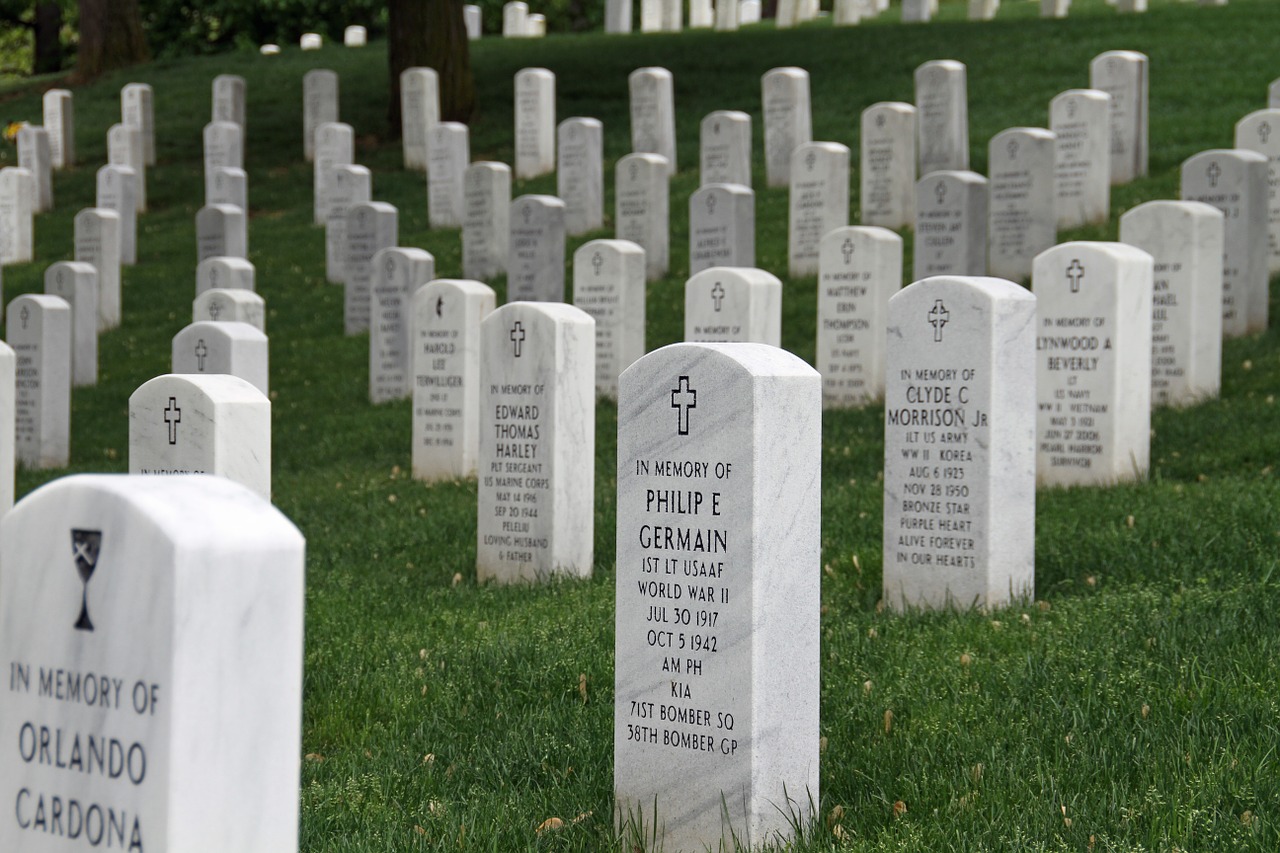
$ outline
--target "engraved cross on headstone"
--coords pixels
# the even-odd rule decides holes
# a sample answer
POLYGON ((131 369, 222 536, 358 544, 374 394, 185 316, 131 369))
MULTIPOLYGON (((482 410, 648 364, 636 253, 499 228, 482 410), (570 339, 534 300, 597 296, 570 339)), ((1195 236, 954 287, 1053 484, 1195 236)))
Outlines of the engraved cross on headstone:
POLYGON ((939 181, 935 187, 935 194, 937 198, 937 203, 940 204, 944 203, 947 192, 947 188, 944 181, 939 181))
POLYGON ((209 314, 212 320, 217 321, 222 311, 222 305, 220 299, 213 299, 209 305, 209 314))
POLYGON ((1070 291, 1078 294, 1085 269, 1078 259, 1073 259, 1066 270, 1066 275, 1070 283, 1070 291))
POLYGON ((591 259, 591 264, 594 270, 595 275, 599 276, 601 270, 604 263, 603 255, 599 251, 595 251, 591 259))
POLYGON ((936 299, 934 305, 928 314, 928 322, 934 327, 934 342, 941 342, 942 338, 943 328, 949 320, 949 311, 946 309, 942 299, 936 299))
POLYGON ((1221 170, 1216 161, 1212 161, 1206 170, 1206 174, 1210 181, 1210 186, 1215 189, 1221 174, 1221 170))
POLYGON ((851 239, 847 237, 841 246, 841 251, 843 255, 845 265, 847 266, 851 264, 853 254, 855 250, 855 246, 851 239))
POLYGON ((177 427, 181 420, 181 408, 177 405, 175 397, 170 395, 167 408, 163 411, 163 420, 168 425, 169 431, 169 445, 176 445, 177 439, 177 427))
POLYGON ((721 311, 723 299, 725 295, 725 291, 721 283, 716 281, 711 291, 711 295, 714 303, 714 311, 718 313, 721 311))
POLYGON ((671 390, 671 408, 678 410, 678 435, 688 435, 689 429, 689 410, 696 407, 697 392, 689 387, 689 379, 688 375, 681 375, 676 388, 671 390))
POLYGON ((713 193, 708 193, 706 200, 706 204, 708 215, 714 215, 717 199, 716 195, 713 193))
POLYGON ((813 170, 816 160, 816 153, 812 150, 807 152, 805 160, 806 169, 811 172, 813 170))
POLYGON ((1010 159, 1016 159, 1019 148, 1019 142, 1015 139, 1010 139, 1007 145, 1007 151, 1010 159))
POLYGON ((193 353, 197 356, 197 368, 199 372, 203 372, 205 368, 205 360, 208 354, 208 348, 203 338, 198 340, 193 353))
POLYGON ((1263 144, 1267 144, 1272 128, 1269 122, 1263 121, 1258 127, 1258 133, 1260 140, 1263 144))
POLYGON ((443 305, 443 297, 439 295, 435 308, 437 317, 442 317, 443 305))
POLYGON ((24 330, 28 328, 28 324, 30 313, 28 307, 24 305, 21 310, 19 315, 21 321, 21 325, 24 330))
POLYGON ((526 338, 526 334, 521 321, 516 321, 511 330, 509 336, 514 345, 514 357, 519 358, 522 353, 522 343, 526 338))

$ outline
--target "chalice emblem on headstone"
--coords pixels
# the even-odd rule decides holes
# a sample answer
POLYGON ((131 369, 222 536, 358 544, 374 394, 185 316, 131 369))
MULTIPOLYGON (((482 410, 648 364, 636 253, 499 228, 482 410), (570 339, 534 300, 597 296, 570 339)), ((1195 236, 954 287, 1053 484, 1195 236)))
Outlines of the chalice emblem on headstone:
POLYGON ((78 630, 93 631, 94 627, 89 615, 87 605, 87 589, 88 583, 96 568, 100 553, 102 533, 98 531, 78 529, 72 529, 71 534, 75 566, 83 585, 81 611, 74 627, 78 630))

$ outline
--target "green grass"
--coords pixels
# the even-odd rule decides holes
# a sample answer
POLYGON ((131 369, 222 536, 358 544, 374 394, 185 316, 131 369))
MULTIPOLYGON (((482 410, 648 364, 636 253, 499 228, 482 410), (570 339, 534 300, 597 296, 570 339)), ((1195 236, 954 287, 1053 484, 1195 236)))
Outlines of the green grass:
MULTIPOLYGON (((269 310, 275 499, 309 540, 301 837, 305 851, 621 849, 611 813, 615 406, 597 406, 596 571, 592 580, 510 590, 474 583, 475 483, 421 484, 409 479, 409 404, 367 404, 367 339, 342 336, 341 290, 323 282, 323 234, 311 226, 311 169, 301 161, 301 75, 313 66, 340 72, 343 118, 357 129, 359 161, 373 168, 375 196, 400 207, 401 243, 430 249, 442 276, 461 275, 458 233, 427 230, 424 181, 399 169, 400 148, 386 133, 385 45, 358 50, 235 55, 155 63, 76 91, 79 168, 56 176, 57 211, 37 220, 37 264, 5 269, 6 298, 40 288, 45 264, 71 257, 73 213, 89 204, 122 84, 139 79, 155 86, 160 164, 148 173, 152 210, 140 220, 140 264, 125 271, 124 326, 102 338, 100 385, 74 392, 72 471, 126 470, 128 394, 168 368, 170 339, 190 318, 195 256, 194 215, 202 197, 200 141, 213 76, 227 70, 248 78, 251 254, 269 310), (540 837, 534 828, 554 815, 568 826, 540 837)), ((1280 338, 1275 329, 1225 345, 1222 398, 1187 410, 1155 412, 1150 481, 1111 489, 1041 490, 1037 510, 1037 605, 994 613, 892 615, 879 612, 882 409, 827 412, 824 421, 821 819, 795 850, 1274 850, 1280 847, 1280 575, 1280 498, 1274 466, 1280 458, 1280 338)), ((649 347, 678 340, 687 263, 687 198, 696 185, 697 122, 712 109, 744 109, 754 114, 759 263, 774 272, 786 271, 786 192, 764 189, 758 78, 774 65, 801 65, 811 71, 815 137, 857 146, 858 115, 875 100, 912 100, 912 70, 926 59, 955 58, 968 64, 973 167, 985 169, 987 139, 1008 126, 1045 124, 1053 95, 1086 84, 1088 60, 1105 49, 1141 49, 1151 57, 1151 176, 1113 191, 1112 222, 1062 237, 1114 240, 1118 215, 1144 200, 1176 197, 1180 161, 1200 149, 1230 145, 1234 121, 1260 106, 1280 64, 1273 61, 1280 3, 1236 0, 1225 10, 1154 0, 1149 15, 1120 18, 1098 0, 1078 0, 1067 22, 1038 21, 1035 3, 1006 1, 995 23, 967 24, 961 3, 944 3, 940 22, 906 28, 885 20, 841 31, 820 23, 781 33, 764 24, 732 35, 703 32, 624 38, 584 36, 507 43, 491 38, 472 46, 481 110, 471 129, 473 158, 511 161, 512 74, 536 64, 558 73, 558 114, 600 117, 609 166, 629 148, 625 75, 640 65, 664 65, 675 73, 681 172, 672 183, 672 274, 649 288, 649 347)), ((785 347, 813 359, 816 300, 813 279, 786 281, 783 334, 785 347)), ((40 120, 37 90, 5 87, 2 116, 40 120)), ((20 493, 67 472, 20 472, 20 493)), ((553 177, 516 184, 516 192, 554 192, 553 177)))

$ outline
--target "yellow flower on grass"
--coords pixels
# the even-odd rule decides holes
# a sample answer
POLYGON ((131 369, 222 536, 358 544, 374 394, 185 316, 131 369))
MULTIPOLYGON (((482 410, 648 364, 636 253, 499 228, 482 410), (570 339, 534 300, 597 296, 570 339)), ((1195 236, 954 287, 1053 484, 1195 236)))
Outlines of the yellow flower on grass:
POLYGON ((10 122, 4 129, 4 139, 12 143, 16 138, 19 131, 25 124, 24 122, 10 122))

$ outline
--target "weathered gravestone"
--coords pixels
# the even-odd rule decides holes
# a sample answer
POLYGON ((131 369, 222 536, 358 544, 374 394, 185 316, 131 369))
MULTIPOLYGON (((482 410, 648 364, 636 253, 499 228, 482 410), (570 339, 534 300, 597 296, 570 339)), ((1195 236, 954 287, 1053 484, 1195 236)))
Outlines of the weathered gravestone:
POLYGON ((122 124, 115 124, 108 130, 108 164, 133 168, 136 174, 135 189, 138 212, 147 212, 146 170, 142 135, 138 129, 122 124))
POLYGON ((525 68, 515 74, 515 176, 519 179, 528 179, 552 172, 555 168, 555 74, 544 68, 525 68))
POLYGON ((599 396, 617 399, 619 374, 645 352, 645 329, 646 307, 644 249, 629 241, 601 239, 587 242, 575 252, 573 262, 573 303, 595 320, 595 390, 599 396))
POLYGON ((371 202, 372 176, 368 168, 357 165, 338 165, 330 168, 324 204, 328 214, 325 221, 326 277, 330 283, 341 283, 345 281, 345 256, 347 249, 347 217, 352 205, 371 202))
POLYGON ((797 147, 812 141, 809 75, 804 69, 793 67, 780 67, 766 72, 762 78, 762 106, 767 187, 788 187, 791 178, 792 156, 797 147))
POLYGON ((304 541, 297 529, 269 503, 236 482, 201 476, 144 478, 120 475, 78 475, 46 485, 25 498, 0 524, 0 653, 9 664, 11 685, 0 697, 0 795, 14 808, 0 824, 0 849, 32 853, 74 850, 221 850, 257 853, 298 849, 303 641, 304 541))
POLYGON ((688 278, 685 288, 685 342, 750 342, 781 346, 781 315, 782 285, 779 279, 766 271, 752 268, 714 267, 688 278))
MULTIPOLYGON (((752 184, 751 165, 751 116, 741 111, 723 110, 710 113, 702 121, 700 127, 700 185, 716 183, 732 183, 750 188, 752 184)), ((720 5, 733 5, 726 0, 720 5)))
POLYGON ((480 323, 496 306, 496 293, 486 285, 472 280, 437 279, 418 289, 411 298, 410 361, 412 388, 412 469, 414 478, 428 481, 476 476, 479 448, 480 412, 480 323))
POLYGON ((24 467, 30 469, 60 468, 69 464, 71 379, 72 375, 72 321, 70 304, 56 295, 28 294, 12 299, 7 308, 7 342, 16 355, 16 391, 13 411, 16 422, 16 459, 24 467))
POLYGON ((43 126, 49 130, 51 161, 54 169, 63 169, 76 164, 74 105, 72 93, 66 89, 50 89, 44 93, 42 102, 43 116, 43 126))
POLYGON ((466 125, 456 122, 440 122, 430 131, 428 183, 428 220, 431 228, 461 228, 464 216, 464 174, 470 159, 469 132, 466 125))
POLYGON ((996 608, 1034 599, 1036 349, 1036 298, 1020 286, 998 278, 943 276, 917 281, 890 299, 886 354, 883 558, 883 599, 890 608, 996 608))
POLYGON ((208 204, 201 208, 196 214, 197 248, 197 263, 211 257, 247 257, 247 219, 244 209, 228 204, 208 204))
POLYGON ((917 113, 918 173, 922 179, 934 171, 961 171, 969 169, 969 150, 967 110, 967 67, 956 60, 937 60, 924 63, 915 70, 915 93, 917 113))
POLYGON ((251 291, 256 289, 256 270, 253 264, 244 258, 226 257, 212 257, 199 262, 196 271, 196 295, 198 296, 210 289, 245 289, 251 291))
POLYGON ((210 186, 214 173, 221 168, 244 168, 243 133, 241 126, 233 122, 221 121, 208 123, 203 130, 204 171, 207 197, 210 191, 210 186))
POLYGON ((344 263, 344 331, 348 336, 370 329, 370 292, 374 273, 372 263, 374 255, 380 250, 398 245, 398 210, 394 205, 382 202, 369 202, 352 205, 347 216, 347 242, 344 263))
POLYGON ((795 147, 790 174, 789 223, 788 238, 789 272, 792 277, 812 275, 818 271, 818 248, 823 236, 831 230, 848 225, 850 150, 842 144, 830 142, 810 142, 795 147))
POLYGON ((26 124, 18 130, 16 140, 18 166, 27 170, 32 174, 36 188, 34 209, 36 213, 51 211, 54 207, 52 180, 52 160, 48 133, 45 128, 26 124))
POLYGON ((247 228, 247 217, 249 212, 248 197, 247 174, 242 168, 217 168, 210 177, 206 197, 206 205, 227 205, 240 209, 245 215, 247 228))
POLYGON ((861 114, 860 163, 860 186, 861 222, 865 225, 874 225, 892 229, 912 227, 915 221, 916 147, 916 107, 900 102, 880 102, 869 107, 861 114))
POLYGON ((351 25, 344 28, 344 46, 349 47, 365 47, 367 44, 367 28, 357 25, 351 25))
POLYGON ((510 303, 492 311, 481 323, 479 476, 477 539, 477 580, 509 582, 543 580, 555 574, 590 577, 593 559, 595 425, 594 364, 595 341, 594 321, 578 308, 563 304, 510 303))
POLYGON ((120 263, 126 265, 137 264, 137 225, 136 172, 130 167, 109 165, 100 168, 96 175, 96 207, 101 210, 113 210, 119 215, 120 263))
POLYGON ((152 86, 144 83, 130 83, 121 89, 121 109, 122 123, 139 131, 142 139, 144 166, 156 165, 155 127, 154 114, 154 96, 152 86))
MULTIPOLYGON (((326 69, 312 69, 303 76, 303 106, 304 154, 306 161, 312 162, 315 156, 316 134, 323 125, 339 123, 339 79, 337 73, 326 69)), ((345 162, 351 162, 349 158, 345 162)))
POLYGON ((265 302, 261 296, 250 290, 237 288, 210 288, 201 293, 193 302, 192 322, 208 321, 223 322, 241 322, 246 323, 265 333, 265 302))
POLYGON ((335 122, 320 125, 315 132, 314 165, 313 174, 314 224, 325 225, 329 214, 329 186, 332 179, 332 170, 335 166, 352 164, 354 156, 354 134, 350 125, 335 122))
POLYGON ((212 98, 211 121, 226 121, 233 122, 246 130, 246 82, 242 76, 230 74, 220 74, 214 78, 211 88, 212 98))
POLYGON ((1099 90, 1077 89, 1063 92, 1054 98, 1050 106, 1050 129, 1055 133, 1055 205, 1058 228, 1065 229, 1108 222, 1110 209, 1111 128, 1110 121, 1110 95, 1099 90))
POLYGON ((595 118, 573 117, 561 122, 557 129, 557 196, 566 203, 566 228, 568 236, 578 236, 603 227, 603 124, 595 118))
POLYGON ((482 161, 470 164, 464 174, 464 197, 465 213, 462 231, 462 266, 464 276, 472 280, 488 280, 504 273, 507 267, 510 237, 511 173, 510 167, 502 163, 482 161))
POLYGON ((631 0, 606 0, 605 10, 604 31, 610 34, 629 34, 632 30, 633 5, 631 0))
POLYGON ((750 188, 736 184, 704 184, 689 196, 689 271, 693 274, 714 266, 755 267, 755 196, 750 188))
POLYGON ((0 265, 30 262, 34 259, 34 212, 36 191, 34 177, 29 170, 16 167, 0 167, 0 265))
POLYGON ((427 171, 429 162, 429 151, 428 142, 431 131, 440 120, 438 74, 434 69, 426 67, 411 67, 402 72, 400 78, 402 129, 402 139, 405 169, 427 171))
POLYGON ((619 159, 616 166, 615 183, 615 238, 631 241, 642 247, 646 254, 646 274, 649 280, 656 280, 666 275, 670 262, 669 209, 669 169, 665 158, 655 154, 635 153, 619 159))
POLYGON ((551 195, 525 195, 514 200, 510 206, 509 252, 507 266, 508 280, 507 301, 564 302, 565 248, 564 202, 551 195))
POLYGON ((937 275, 983 276, 986 268, 988 211, 988 181, 974 172, 948 172, 929 173, 916 184, 916 220, 913 266, 915 280, 937 275))
POLYGON ((815 371, 791 353, 758 344, 674 344, 643 357, 623 374, 620 387, 617 474, 618 508, 614 723, 614 788, 618 820, 667 850, 729 849, 748 838, 753 845, 785 840, 809 822, 819 797, 819 687, 821 415, 820 380, 815 371))
POLYGON ((1014 281, 1024 281, 1030 278, 1034 257, 1057 243, 1057 219, 1055 211, 1054 155, 1055 139, 1053 132, 1038 128, 1012 128, 995 135, 989 144, 988 168, 989 182, 988 256, 987 271, 993 276, 1014 281))
POLYGON ((1111 185, 1124 184, 1148 173, 1148 109, 1149 65, 1147 55, 1133 51, 1119 50, 1104 52, 1090 62, 1090 88, 1106 92, 1111 98, 1111 178, 1111 185))
POLYGON ((71 362, 72 386, 79 387, 96 385, 98 374, 98 305, 99 295, 97 270, 90 263, 71 261, 51 264, 44 273, 44 293, 62 298, 71 308, 71 362))
MULTIPOLYGON (((0 418, 0 518, 7 514, 14 504, 16 467, 15 460, 16 419, 9 417, 0 418)), ((0 340, 0 411, 12 412, 16 410, 16 354, 8 344, 0 340)))
POLYGON ((212 474, 242 484, 269 502, 271 495, 271 402, 258 388, 236 376, 221 374, 207 375, 169 374, 153 378, 136 389, 129 399, 129 473, 143 475, 212 474))
POLYGON ((528 5, 520 0, 513 0, 503 5, 503 26, 502 33, 504 38, 522 38, 527 36, 528 26, 528 5))
POLYGON ((411 392, 410 305, 415 291, 435 278, 435 258, 429 253, 419 248, 389 247, 378 250, 372 261, 371 316, 369 354, 369 399, 375 404, 409 397, 411 392))
POLYGON ((91 264, 98 272, 98 330, 103 331, 120 326, 122 300, 120 247, 121 217, 116 211, 96 208, 86 208, 78 212, 74 220, 74 260, 91 264))
POLYGON ((903 241, 895 232, 877 226, 847 226, 832 230, 823 237, 819 253, 816 367, 822 376, 823 404, 827 407, 849 407, 862 405, 881 398, 884 392, 885 372, 884 364, 885 336, 889 300, 903 285, 903 241))
POLYGON ((657 67, 647 67, 635 70, 628 76, 632 149, 633 153, 653 153, 667 158, 668 175, 677 172, 674 107, 673 76, 668 69, 657 67))
POLYGON ((1104 485, 1145 478, 1149 462, 1153 258, 1142 250, 1120 243, 1068 242, 1046 251, 1036 259, 1032 285, 1037 297, 1036 337, 1037 479, 1041 485, 1104 485))
POLYGON ((1250 150, 1267 157, 1268 182, 1267 187, 1268 233, 1268 273, 1273 274, 1280 272, 1280 108, 1254 111, 1242 119, 1235 126, 1235 145, 1237 149, 1250 150))
POLYGON ((1220 210, 1199 202, 1159 201, 1144 203, 1121 216, 1119 231, 1121 241, 1149 253, 1153 259, 1152 369, 1152 405, 1183 406, 1218 396, 1221 381, 1222 327, 1221 317, 1224 217, 1220 210))
POLYGON ((1225 217, 1222 321, 1224 337, 1234 337, 1266 329, 1268 324, 1268 162, 1266 157, 1253 151, 1234 149, 1215 149, 1196 154, 1184 161, 1181 168, 1181 199, 1204 202, 1222 211, 1225 217))
POLYGON ((171 371, 177 374, 231 374, 249 382, 265 395, 269 394, 268 371, 268 339, 263 332, 247 323, 218 321, 202 321, 191 323, 178 332, 172 340, 171 371))

